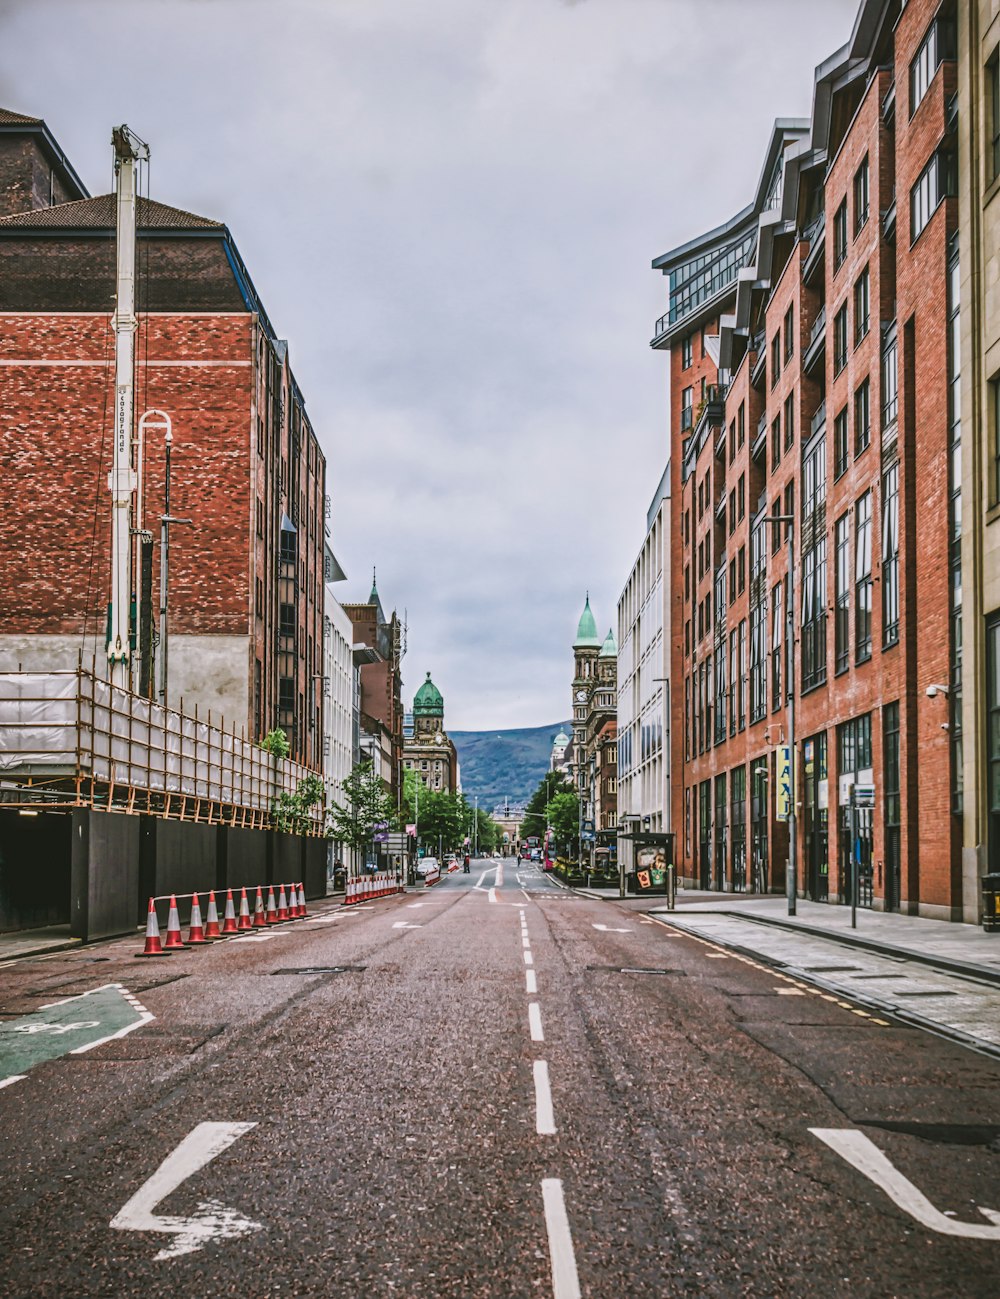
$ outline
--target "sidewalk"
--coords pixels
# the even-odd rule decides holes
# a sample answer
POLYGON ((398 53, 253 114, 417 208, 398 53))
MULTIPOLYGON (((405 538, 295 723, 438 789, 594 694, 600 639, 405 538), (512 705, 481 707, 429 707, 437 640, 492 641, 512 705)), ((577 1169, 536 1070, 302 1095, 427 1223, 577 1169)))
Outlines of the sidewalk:
POLYGON ((0 933, 0 965, 7 961, 18 959, 28 956, 39 956, 82 946, 82 940, 70 936, 70 924, 33 929, 0 933))

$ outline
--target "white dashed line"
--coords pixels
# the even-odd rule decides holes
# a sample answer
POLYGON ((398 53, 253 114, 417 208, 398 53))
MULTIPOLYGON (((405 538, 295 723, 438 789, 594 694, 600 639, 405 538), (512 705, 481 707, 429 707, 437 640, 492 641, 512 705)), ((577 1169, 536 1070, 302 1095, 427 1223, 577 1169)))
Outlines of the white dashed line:
POLYGON ((533 969, 526 970, 526 992, 529 994, 537 994, 537 985, 536 974, 533 969))
POLYGON ((530 1035, 532 1041, 540 1042, 544 1041, 544 1036, 541 1019, 539 1003, 533 1002, 528 1006, 530 1035))
POLYGON ((525 964, 530 966, 533 965, 533 956, 530 950, 524 950, 523 955, 525 964))
POLYGON ((553 1299, 580 1299, 581 1294, 571 1234, 565 1207, 562 1182, 557 1179, 544 1179, 541 1183, 549 1248, 552 1278, 553 1299))
POLYGON ((556 1133, 549 1078, 547 1061, 537 1060, 533 1065, 536 1107, 536 1130, 539 1135, 552 1135, 556 1133))

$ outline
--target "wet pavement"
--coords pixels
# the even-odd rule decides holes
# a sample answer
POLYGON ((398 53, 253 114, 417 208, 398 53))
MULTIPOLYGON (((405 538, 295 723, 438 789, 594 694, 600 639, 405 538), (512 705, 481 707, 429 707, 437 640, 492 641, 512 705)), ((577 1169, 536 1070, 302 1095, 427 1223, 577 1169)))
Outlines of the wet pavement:
POLYGON ((1000 1249, 1000 1062, 866 1008, 860 993, 829 993, 786 970, 629 909, 579 897, 510 862, 477 862, 472 874, 357 909, 323 903, 306 921, 159 960, 136 961, 136 938, 9 963, 0 973, 0 1053, 12 1026, 92 1023, 102 1011, 70 1018, 68 998, 118 984, 150 1019, 109 1040, 31 1062, 0 1093, 0 1236, 5 1294, 20 1296, 543 1296, 816 1296, 993 1296, 1000 1249))

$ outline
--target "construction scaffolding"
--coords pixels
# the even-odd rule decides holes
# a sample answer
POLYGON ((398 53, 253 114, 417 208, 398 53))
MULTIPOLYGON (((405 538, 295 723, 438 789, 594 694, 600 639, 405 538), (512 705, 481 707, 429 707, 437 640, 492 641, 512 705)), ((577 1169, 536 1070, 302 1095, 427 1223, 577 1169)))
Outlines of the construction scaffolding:
MULTIPOLYGON (((282 794, 293 795, 304 777, 319 774, 286 758, 279 759, 225 724, 167 708, 112 684, 80 666, 76 671, 0 673, 0 806, 26 811, 53 811, 75 807, 149 815, 176 820, 259 829, 271 828, 273 806, 282 794)), ((309 835, 323 834, 323 808, 317 804, 305 811, 309 835)))

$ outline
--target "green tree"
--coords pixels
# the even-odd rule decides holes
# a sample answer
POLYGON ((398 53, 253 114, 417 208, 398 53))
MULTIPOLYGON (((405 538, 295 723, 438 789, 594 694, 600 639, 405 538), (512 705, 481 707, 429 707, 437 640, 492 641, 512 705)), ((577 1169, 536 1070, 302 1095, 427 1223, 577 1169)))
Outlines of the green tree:
POLYGON ((369 759, 358 763, 344 783, 345 803, 332 800, 328 815, 327 836, 340 841, 354 850, 363 850, 371 843, 375 825, 379 823, 395 824, 395 813, 390 794, 380 777, 375 773, 373 762, 369 759))
POLYGON ((523 839, 529 836, 542 837, 547 826, 547 809, 550 802, 559 794, 568 793, 575 795, 575 790, 572 782, 563 772, 546 772, 526 806, 520 832, 523 839))
POLYGON ((575 851, 579 832, 579 818, 580 806, 577 794, 572 791, 564 791, 555 795, 546 808, 548 823, 552 828, 558 845, 568 847, 571 853, 575 851))
POLYGON ((309 809, 323 802, 325 790, 321 778, 313 773, 299 780, 295 793, 281 792, 276 798, 272 807, 272 823, 276 830, 304 835, 310 827, 309 809))
POLYGON ((430 849, 432 854, 437 854, 439 845, 443 852, 461 847, 467 824, 461 796, 444 791, 421 788, 419 799, 418 833, 420 842, 430 849))

